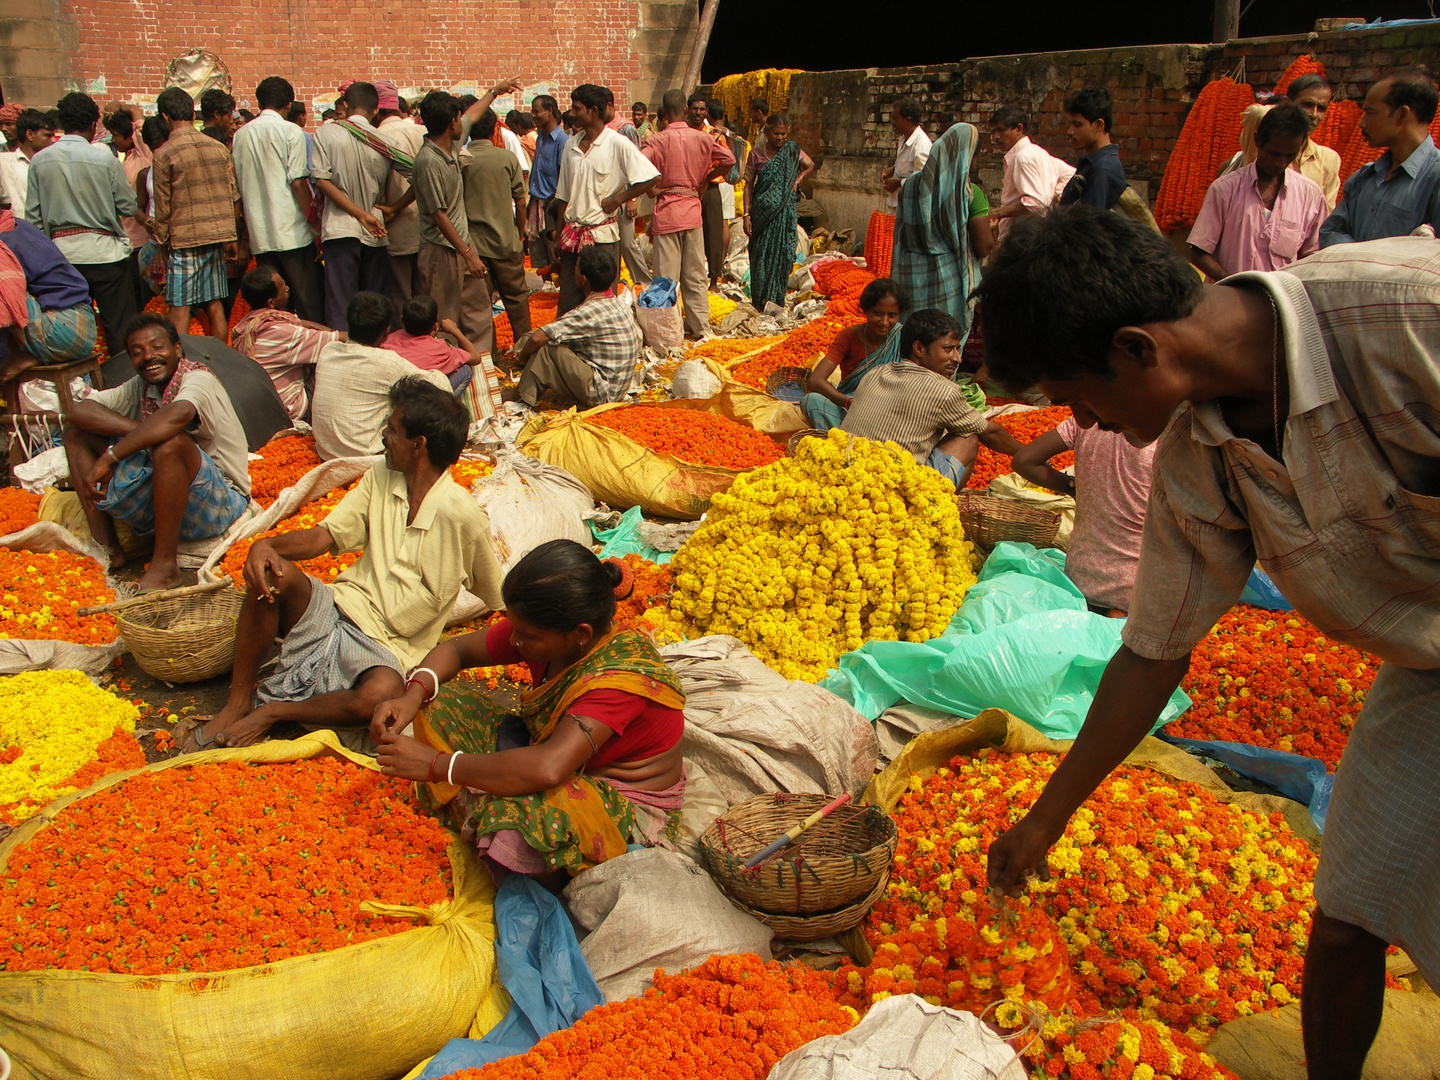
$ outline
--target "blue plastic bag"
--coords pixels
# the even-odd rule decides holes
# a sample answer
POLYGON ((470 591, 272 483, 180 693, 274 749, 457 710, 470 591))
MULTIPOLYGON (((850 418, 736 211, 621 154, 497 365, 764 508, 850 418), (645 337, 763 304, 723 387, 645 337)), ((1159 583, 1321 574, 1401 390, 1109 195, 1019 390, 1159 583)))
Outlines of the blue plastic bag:
POLYGON ((1160 732, 1159 737, 1186 750, 1194 749, 1223 763, 1241 775, 1269 785, 1287 797, 1307 805, 1312 820, 1322 834, 1334 779, 1323 761, 1315 758, 1239 742, 1198 740, 1176 737, 1160 732))
POLYGON ((1273 611, 1293 611, 1293 606, 1282 594, 1268 575, 1257 566, 1253 569, 1240 598, 1242 602, 1273 611))
POLYGON ((653 279, 650 285, 641 292, 637 300, 637 306, 645 308, 665 308, 674 307, 678 302, 679 295, 677 282, 667 277, 660 276, 653 279))
POLYGON ((599 554, 600 559, 620 558, 628 554, 638 554, 650 561, 661 564, 669 563, 675 552, 663 552, 646 544, 638 538, 638 528, 643 519, 642 508, 635 506, 624 512, 620 523, 615 529, 601 529, 594 521, 590 521, 590 528, 595 540, 603 546, 599 554))
POLYGON ((450 1074, 528 1052, 543 1037, 573 1025, 583 1014, 605 1001, 579 947, 572 924, 554 896, 530 878, 512 872, 500 886, 495 902, 497 975, 513 1000, 505 1019, 480 1040, 451 1039, 420 1074, 420 1080, 437 1080, 450 1074))
MULTIPOLYGON (((1029 544, 998 544, 944 635, 924 644, 873 641, 840 658, 838 669, 820 683, 872 720, 892 705, 903 701, 969 717, 988 707, 1004 708, 1054 739, 1074 739, 1084 721, 1106 665, 1120 645, 1123 622, 1091 613, 1082 594, 1064 574, 1064 553, 1055 549, 1038 550, 1029 544)), ((1189 696, 1176 689, 1155 727, 1179 716, 1190 704, 1189 696)))

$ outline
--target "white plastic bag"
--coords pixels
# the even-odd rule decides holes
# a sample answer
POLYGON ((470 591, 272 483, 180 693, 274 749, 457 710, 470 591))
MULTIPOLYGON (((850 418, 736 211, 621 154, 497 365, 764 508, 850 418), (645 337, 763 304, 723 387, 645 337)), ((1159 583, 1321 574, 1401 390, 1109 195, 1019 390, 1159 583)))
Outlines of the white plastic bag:
POLYGON ((676 369, 672 380, 671 397, 678 399, 709 399, 719 392, 722 384, 719 378, 701 361, 691 360, 683 363, 676 369))
POLYGON ((652 348, 665 349, 682 346, 684 342, 684 332, 683 321, 679 304, 667 307, 655 308, 635 307, 635 314, 641 328, 645 345, 652 348))
POLYGON ((54 487, 69 476, 68 460, 64 446, 56 446, 39 454, 27 461, 14 467, 12 471, 25 491, 40 494, 47 486, 54 487))

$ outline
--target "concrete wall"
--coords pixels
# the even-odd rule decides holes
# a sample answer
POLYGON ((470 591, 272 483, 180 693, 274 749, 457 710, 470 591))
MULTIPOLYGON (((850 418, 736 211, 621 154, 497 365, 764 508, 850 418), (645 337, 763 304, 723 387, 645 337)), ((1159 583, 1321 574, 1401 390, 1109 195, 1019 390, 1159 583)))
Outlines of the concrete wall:
POLYGON ((78 37, 74 22, 61 12, 58 0, 6 0, 0 11, 0 82, 6 101, 54 103, 66 90, 69 76, 69 55, 77 47, 78 37))

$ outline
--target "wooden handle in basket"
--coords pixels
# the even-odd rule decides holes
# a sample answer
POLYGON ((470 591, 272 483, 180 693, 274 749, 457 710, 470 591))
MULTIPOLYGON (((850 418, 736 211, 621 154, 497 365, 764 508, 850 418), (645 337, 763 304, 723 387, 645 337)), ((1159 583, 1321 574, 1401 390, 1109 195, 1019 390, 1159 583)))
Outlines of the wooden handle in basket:
POLYGON ((215 580, 186 586, 146 593, 142 595, 102 605, 80 608, 76 615, 85 616, 121 610, 149 602, 172 599, 217 591, 231 584, 227 576, 215 580))

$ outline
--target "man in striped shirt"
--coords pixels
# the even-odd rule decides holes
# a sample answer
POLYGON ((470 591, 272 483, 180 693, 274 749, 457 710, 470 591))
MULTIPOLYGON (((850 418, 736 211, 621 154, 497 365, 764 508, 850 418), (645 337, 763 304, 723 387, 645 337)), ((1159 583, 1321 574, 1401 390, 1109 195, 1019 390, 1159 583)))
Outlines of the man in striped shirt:
POLYGON ((314 369, 324 345, 346 339, 346 332, 331 330, 320 324, 304 320, 288 311, 289 287, 278 269, 262 265, 244 275, 240 286, 241 294, 251 310, 233 329, 233 342, 236 349, 257 362, 271 379, 291 420, 307 419, 310 409, 309 385, 313 385, 314 369))

